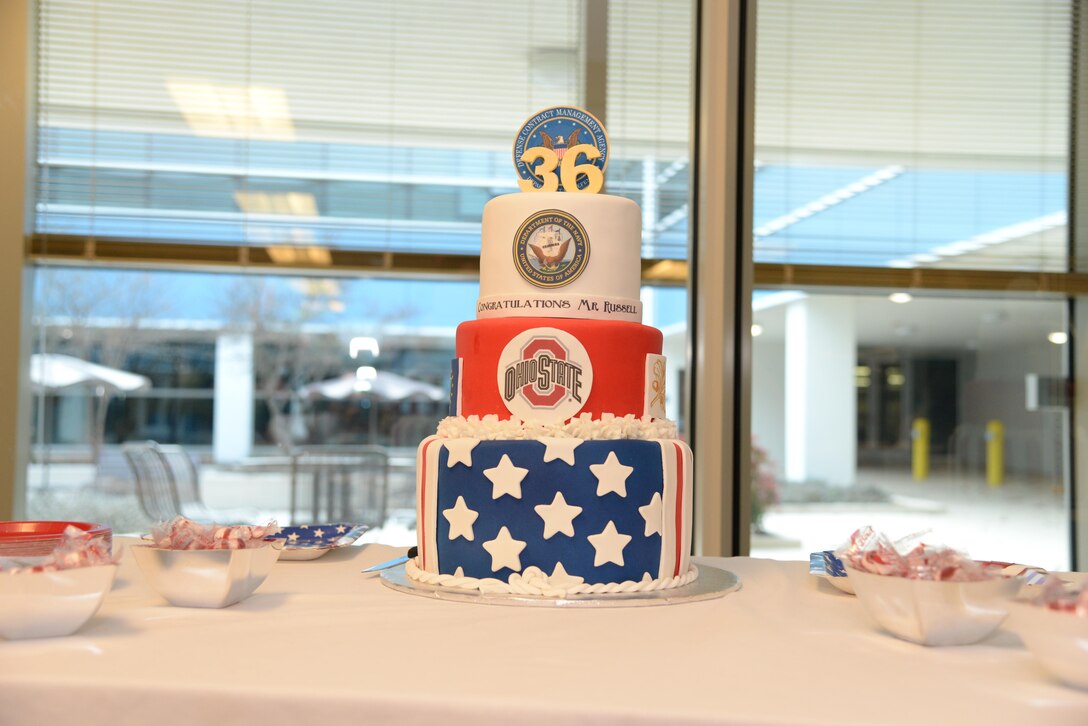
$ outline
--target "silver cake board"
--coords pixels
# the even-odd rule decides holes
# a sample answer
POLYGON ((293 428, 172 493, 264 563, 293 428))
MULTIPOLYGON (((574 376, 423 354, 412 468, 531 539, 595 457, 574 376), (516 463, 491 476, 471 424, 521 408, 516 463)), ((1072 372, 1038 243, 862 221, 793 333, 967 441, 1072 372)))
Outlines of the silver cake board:
POLYGON ((552 598, 512 593, 482 593, 477 590, 460 589, 420 583, 407 577, 404 567, 400 566, 382 571, 380 577, 382 584, 396 591, 440 600, 492 605, 564 608, 593 608, 659 606, 703 601, 720 598, 741 588, 740 578, 733 573, 706 565, 699 565, 699 575, 694 581, 686 585, 670 589, 653 591, 604 595, 596 594, 571 595, 564 598, 552 598))

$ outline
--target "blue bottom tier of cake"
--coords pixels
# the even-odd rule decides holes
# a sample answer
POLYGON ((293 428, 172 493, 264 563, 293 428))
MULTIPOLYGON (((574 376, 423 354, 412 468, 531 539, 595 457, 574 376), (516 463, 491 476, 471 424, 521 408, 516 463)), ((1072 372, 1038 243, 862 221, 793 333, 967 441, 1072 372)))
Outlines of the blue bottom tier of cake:
POLYGON ((418 517, 421 569, 428 572, 507 581, 512 573, 535 567, 550 575, 582 578, 586 583, 615 583, 678 576, 688 570, 691 532, 691 451, 679 440, 589 440, 565 439, 503 440, 450 439, 434 436, 420 444, 418 456, 418 517))

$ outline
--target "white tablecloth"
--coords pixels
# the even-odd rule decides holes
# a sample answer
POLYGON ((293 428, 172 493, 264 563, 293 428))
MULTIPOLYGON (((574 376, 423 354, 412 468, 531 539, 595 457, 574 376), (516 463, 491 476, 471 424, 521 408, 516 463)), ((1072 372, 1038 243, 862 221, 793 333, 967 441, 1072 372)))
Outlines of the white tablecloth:
POLYGON ((741 558, 702 560, 740 575, 743 589, 717 600, 668 607, 564 610, 486 606, 433 600, 394 592, 358 570, 401 553, 397 550, 373 545, 338 551, 312 562, 281 562, 252 598, 223 610, 175 609, 149 590, 131 557, 124 557, 118 580, 99 613, 73 637, 35 641, 0 641, 0 724, 150 725, 328 723, 540 723, 921 724, 1088 724, 1088 694, 1050 680, 1012 632, 1001 630, 977 646, 926 649, 879 633, 869 624, 856 600, 807 575, 807 564, 741 558))

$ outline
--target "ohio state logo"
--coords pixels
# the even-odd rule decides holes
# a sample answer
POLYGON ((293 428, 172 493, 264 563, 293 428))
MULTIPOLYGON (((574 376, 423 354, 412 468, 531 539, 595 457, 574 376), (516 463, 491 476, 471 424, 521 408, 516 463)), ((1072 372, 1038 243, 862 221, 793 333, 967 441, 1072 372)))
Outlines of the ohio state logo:
POLYGON ((589 357, 581 343, 569 333, 553 328, 534 328, 515 336, 505 347, 499 359, 497 382, 503 402, 514 417, 525 421, 548 422, 562 422, 576 415, 582 408, 590 393, 593 373, 589 357))
POLYGON ((503 392, 504 399, 509 402, 517 395, 523 396, 532 406, 540 408, 552 408, 562 401, 568 394, 579 403, 583 402, 581 391, 582 367, 569 362, 567 349, 554 337, 533 338, 521 351, 522 359, 506 368, 504 375, 505 382, 503 392))

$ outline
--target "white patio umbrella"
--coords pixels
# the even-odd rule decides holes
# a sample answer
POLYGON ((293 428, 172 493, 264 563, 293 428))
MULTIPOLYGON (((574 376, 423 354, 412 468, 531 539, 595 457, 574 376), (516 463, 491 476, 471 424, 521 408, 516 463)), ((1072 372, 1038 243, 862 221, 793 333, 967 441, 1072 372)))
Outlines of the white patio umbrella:
POLYGON ((30 364, 30 379, 36 389, 54 391, 84 384, 95 387, 102 387, 114 392, 130 392, 151 388, 151 380, 145 376, 93 363, 70 356, 58 354, 32 354, 30 364))
MULTIPOLYGON (((151 380, 145 376, 89 362, 76 357, 59 354, 32 354, 30 364, 30 381, 37 392, 50 392, 85 386, 94 393, 90 410, 92 460, 98 463, 103 445, 107 412, 110 399, 118 393, 127 393, 147 389, 152 386, 151 380)), ((39 441, 44 441, 44 416, 39 416, 39 441)))
POLYGON ((444 400, 448 397, 448 392, 439 386, 419 381, 387 371, 375 371, 371 370, 370 375, 361 375, 357 372, 347 373, 336 378, 309 384, 299 389, 299 393, 302 397, 311 399, 320 398, 335 400, 342 400, 354 397, 369 396, 382 401, 395 402, 410 400, 424 400, 436 402, 444 400))

